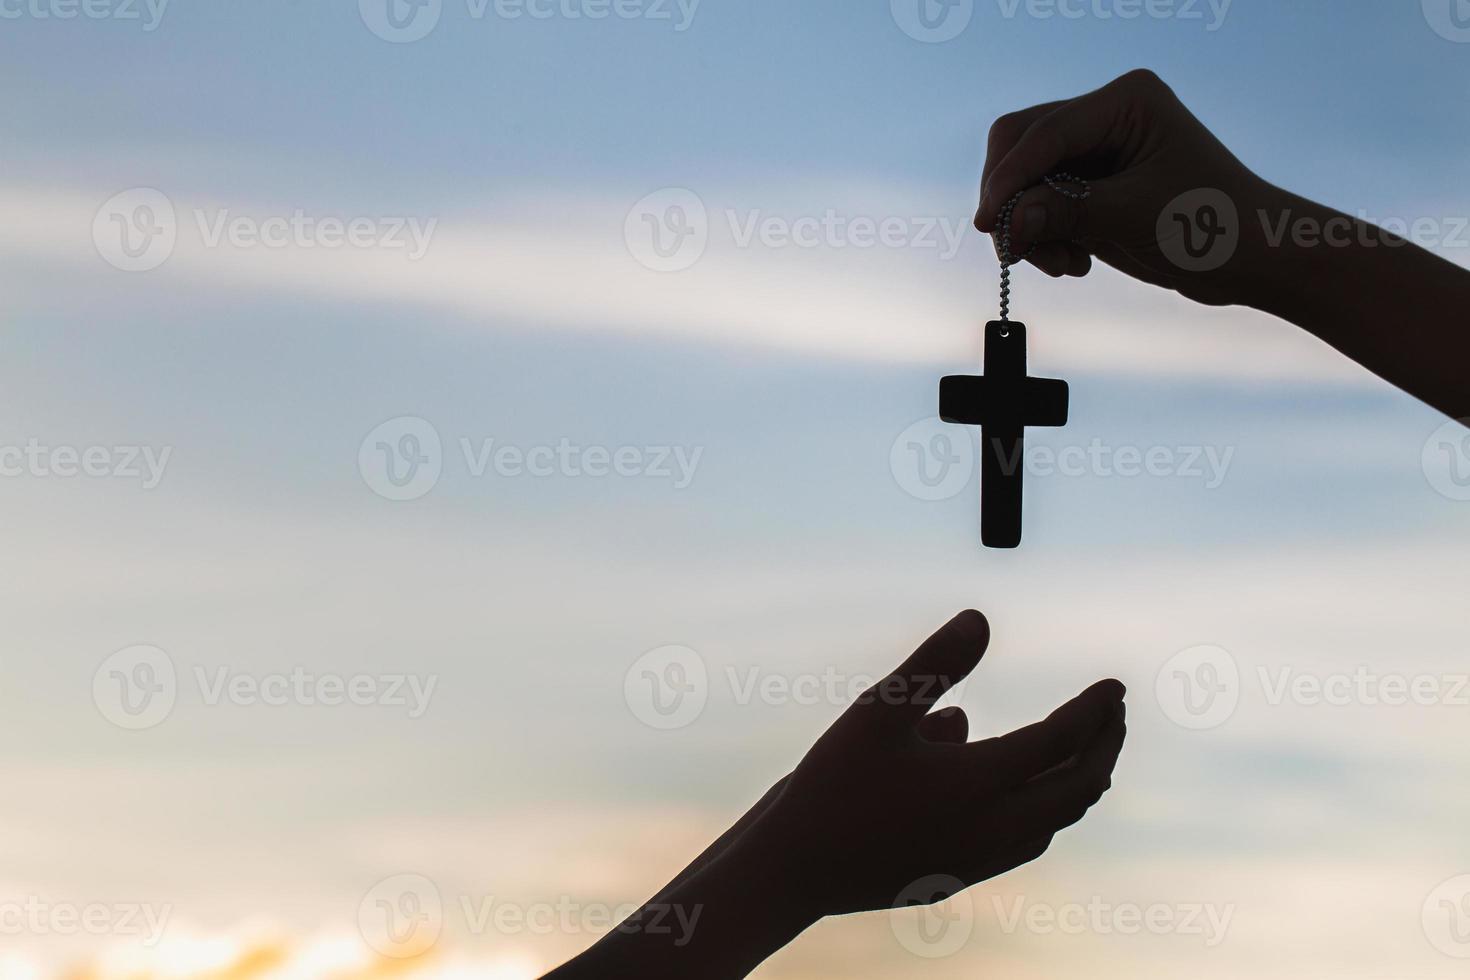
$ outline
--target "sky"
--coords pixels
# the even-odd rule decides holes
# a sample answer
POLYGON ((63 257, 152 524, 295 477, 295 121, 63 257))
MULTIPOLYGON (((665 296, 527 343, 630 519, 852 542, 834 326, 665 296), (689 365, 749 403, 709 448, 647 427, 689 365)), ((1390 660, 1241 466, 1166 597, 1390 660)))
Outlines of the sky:
POLYGON ((936 422, 938 377, 979 371, 981 326, 995 315, 998 270, 988 242, 970 229, 988 124, 1002 112, 1087 91, 1134 67, 1151 67, 1253 169, 1278 185, 1378 222, 1420 223, 1438 254, 1470 265, 1470 212, 1458 187, 1470 141, 1454 124, 1470 94, 1470 8, 1454 3, 1063 0, 789 4, 766 0, 476 0, 275 2, 0 0, 0 478, 8 561, 0 568, 1 978, 534 977, 591 943, 618 911, 646 899, 793 765, 862 681, 882 674, 960 608, 982 608, 993 625, 991 652, 959 692, 977 738, 1027 724, 1104 675, 1129 684, 1130 735, 1110 794, 1039 861, 926 913, 872 914, 819 923, 756 972, 773 980, 855 977, 1459 977, 1470 954, 1470 845, 1464 837, 1470 697, 1460 539, 1470 532, 1470 446, 1462 429, 1287 325, 1246 309, 1203 309, 1100 268, 1083 281, 1016 271, 1013 313, 1029 324, 1032 372, 1071 383, 1070 424, 1028 433, 1025 545, 1013 553, 979 549, 974 434, 936 422))

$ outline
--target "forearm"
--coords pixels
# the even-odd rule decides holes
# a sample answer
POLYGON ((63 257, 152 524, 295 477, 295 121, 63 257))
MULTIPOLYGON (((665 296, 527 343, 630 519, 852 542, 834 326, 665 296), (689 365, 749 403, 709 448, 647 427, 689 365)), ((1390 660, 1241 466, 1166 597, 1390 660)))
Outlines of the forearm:
POLYGON ((746 835, 736 844, 691 873, 685 872, 649 902, 580 956, 546 976, 545 980, 582 980, 586 978, 635 978, 639 980, 672 980, 695 977, 719 980, 742 978, 819 918, 799 901, 782 874, 783 863, 760 852, 759 835, 746 835))
POLYGON ((667 895, 710 864, 722 854, 731 849, 756 822, 778 796, 786 783, 787 776, 778 781, 732 825, 692 861, 653 898, 649 903, 659 903, 667 900, 667 895))
POLYGON ((1470 417, 1470 386, 1463 375, 1470 352, 1470 272, 1372 224, 1273 188, 1259 214, 1240 216, 1245 224, 1243 246, 1254 272, 1245 288, 1245 303, 1300 326, 1391 383, 1455 418, 1470 417))

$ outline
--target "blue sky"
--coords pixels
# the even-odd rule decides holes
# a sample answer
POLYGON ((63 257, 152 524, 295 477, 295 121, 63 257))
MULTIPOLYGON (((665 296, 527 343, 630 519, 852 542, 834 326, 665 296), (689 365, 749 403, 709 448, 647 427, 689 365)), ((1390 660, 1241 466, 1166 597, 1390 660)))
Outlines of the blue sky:
MULTIPOLYGON (((99 975, 192 976, 255 945, 282 944, 302 976, 326 963, 376 976, 358 912, 374 884, 411 871, 453 897, 619 904, 644 898, 788 768, 843 705, 741 698, 733 678, 882 672, 960 607, 986 610, 996 641, 976 680, 957 695, 981 735, 1027 723, 1104 674, 1129 683, 1131 737, 1113 794, 1034 867, 974 892, 975 935, 953 956, 915 958, 883 916, 824 923, 764 968, 767 977, 958 976, 1458 976, 1437 924, 1436 887, 1470 870, 1463 833, 1465 707, 1271 701, 1280 672, 1334 679, 1361 667, 1453 684, 1466 668, 1461 548, 1470 513, 1435 468, 1439 416, 1284 325, 1246 310, 1204 310, 1102 270, 1080 282, 1017 272, 1015 311, 1032 329, 1032 371, 1072 382, 1070 425, 1030 436, 1033 451, 1132 450, 1228 459, 1218 476, 1028 473, 1026 546, 1011 555, 979 550, 975 477, 928 502, 894 460, 935 411, 939 375, 979 370, 979 326, 994 313, 997 268, 987 242, 970 232, 955 247, 741 244, 746 222, 860 218, 962 230, 973 211, 985 131, 999 112, 1088 90, 1135 66, 1151 66, 1253 168, 1296 192, 1372 216, 1460 223, 1470 46, 1439 36, 1416 4, 1234 2, 1220 24, 1175 18, 1037 17, 979 0, 963 33, 934 45, 907 36, 887 4, 701 2, 685 31, 667 21, 473 18, 453 0, 425 39, 396 45, 373 35, 355 3, 174 3, 157 22, 39 19, 28 6, 0 21, 0 162, 0 447, 168 448, 160 482, 25 472, 0 478, 10 560, 0 579, 7 814, 0 822, 0 909, 28 894, 57 903, 145 901, 174 910, 162 947, 34 929, 16 936, 0 975, 34 979, 101 955, 99 975), (1233 909, 1230 935, 1207 950, 1193 936, 1005 931, 991 899, 1063 906, 1092 898, 1233 909), (418 718, 390 705, 211 703, 195 669, 261 679, 299 668, 340 677, 434 676, 434 697, 418 718), (470 464, 484 445, 699 451, 692 478, 481 474, 470 464), (259 225, 300 212, 311 218, 433 221, 427 251, 210 243, 221 214, 259 225), (117 726, 92 685, 113 654, 141 643, 166 652, 180 685, 170 714, 137 732, 117 726), (708 214, 708 250, 682 271, 649 270, 624 228, 644 197, 689 190, 708 214), (624 685, 649 650, 690 648, 707 671, 704 712, 676 731, 649 726, 624 685), (178 242, 155 269, 123 272, 101 239, 109 201, 140 187, 166 196, 178 242), (1181 725, 1166 689, 1183 653, 1223 647, 1240 673, 1235 714, 1203 731, 1181 725), (416 500, 386 500, 369 433, 403 416, 425 420, 440 441, 438 480, 416 500)), ((528 977, 591 941, 587 932, 496 936, 449 916, 422 976, 528 977)), ((1464 265, 1470 239, 1449 233, 1440 253, 1464 265)))

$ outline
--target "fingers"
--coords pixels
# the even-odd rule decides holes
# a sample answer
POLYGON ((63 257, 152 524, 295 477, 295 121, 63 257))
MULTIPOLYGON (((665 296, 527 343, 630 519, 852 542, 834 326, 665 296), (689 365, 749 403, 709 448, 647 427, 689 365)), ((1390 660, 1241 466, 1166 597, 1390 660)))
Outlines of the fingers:
POLYGON ((1113 716, 1102 730, 1086 747, 1075 761, 1027 783, 1015 791, 1005 805, 1007 822, 1014 821, 1015 833, 1022 838, 1033 837, 1039 831, 1054 832, 1077 823, 1111 786, 1111 776, 1126 736, 1126 727, 1122 705, 1118 702, 1113 716))
POLYGON ((1130 73, 1091 93, 1061 104, 1032 121, 999 162, 985 168, 988 174, 975 224, 980 231, 993 231, 1001 208, 1013 195, 1037 184, 1068 161, 1092 156, 1117 146, 1128 134, 1125 118, 1143 97, 1164 85, 1151 72, 1139 71, 1130 73))
POLYGON ((974 884, 996 877, 1035 860, 1044 854, 1052 842, 1053 837, 1049 833, 993 852, 988 848, 970 864, 961 868, 958 876, 967 883, 974 884))
POLYGON ((1064 194, 1044 184, 1026 191, 1017 204, 1011 223, 1012 251, 1022 255, 1028 248, 1054 242, 1072 243, 1095 248, 1118 236, 1128 219, 1136 217, 1127 204, 1129 191, 1122 177, 1089 181, 1089 195, 1081 199, 1064 194))
POLYGON ((1013 787, 1064 763, 1088 748, 1098 734, 1119 716, 1126 690, 1120 681, 1110 679, 1096 683, 1053 712, 1047 719, 997 738, 974 744, 972 757, 983 770, 985 781, 1013 787))
POLYGON ((1082 277, 1090 272, 1092 265, 1091 256, 1080 246, 1066 242, 1049 242, 1038 246, 1027 260, 1053 278, 1060 278, 1065 276, 1082 277))
POLYGON ((1001 116, 991 126, 988 137, 986 158, 982 172, 981 193, 983 197, 993 170, 1035 122, 1059 108, 1065 102, 1057 101, 1036 106, 1001 116))
POLYGON ((944 693, 970 673, 982 657, 989 640, 989 626, 984 616, 977 611, 968 610, 960 613, 930 637, 897 669, 862 695, 854 708, 864 715, 898 727, 916 725, 944 693))
POLYGON ((968 736, 968 720, 964 710, 956 706, 950 706, 933 713, 925 715, 918 724, 919 734, 928 741, 936 743, 957 744, 964 744, 968 736))

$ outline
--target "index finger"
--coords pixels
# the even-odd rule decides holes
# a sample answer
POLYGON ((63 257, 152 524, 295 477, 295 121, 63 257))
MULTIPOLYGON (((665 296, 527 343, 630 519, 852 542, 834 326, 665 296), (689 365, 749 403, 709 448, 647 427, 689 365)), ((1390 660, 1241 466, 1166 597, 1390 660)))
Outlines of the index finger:
POLYGON ((990 634, 988 622, 979 611, 967 610, 956 616, 932 635, 894 671, 865 692, 854 707, 871 717, 879 717, 897 726, 917 724, 944 693, 970 673, 978 663, 987 648, 990 634))
POLYGON ((1009 153, 1034 123, 1062 106, 1065 102, 1055 101, 1012 112, 997 118, 989 130, 986 155, 980 184, 981 200, 985 198, 992 174, 996 167, 1009 153))
POLYGON ((1110 144, 1120 128, 1119 123, 1126 100, 1117 81, 1059 106, 1032 123, 991 172, 976 219, 976 226, 985 231, 993 230, 1001 208, 1015 194, 1039 183, 1065 161, 1086 156, 1110 144))

